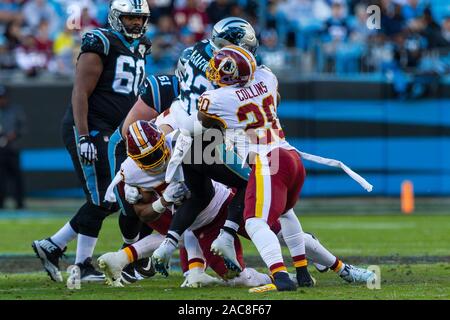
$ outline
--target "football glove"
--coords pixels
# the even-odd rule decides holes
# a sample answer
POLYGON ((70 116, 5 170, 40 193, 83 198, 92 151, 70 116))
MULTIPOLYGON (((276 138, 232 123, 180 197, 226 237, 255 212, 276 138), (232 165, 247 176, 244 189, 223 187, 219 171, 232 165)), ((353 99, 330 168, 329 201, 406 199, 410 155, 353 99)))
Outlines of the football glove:
POLYGON ((183 201, 184 200, 190 198, 190 192, 185 183, 180 181, 181 182, 171 182, 165 190, 163 194, 163 197, 165 201, 169 203, 173 203, 178 206, 179 204, 180 206, 183 201))
POLYGON ((78 146, 79 154, 82 164, 86 165, 90 165, 94 163, 97 159, 97 150, 95 146, 91 141, 89 135, 82 135, 84 136, 80 136, 78 146))
POLYGON ((139 191, 136 187, 125 184, 124 190, 125 194, 125 198, 127 202, 134 205, 135 204, 141 199, 142 199, 142 196, 139 191))

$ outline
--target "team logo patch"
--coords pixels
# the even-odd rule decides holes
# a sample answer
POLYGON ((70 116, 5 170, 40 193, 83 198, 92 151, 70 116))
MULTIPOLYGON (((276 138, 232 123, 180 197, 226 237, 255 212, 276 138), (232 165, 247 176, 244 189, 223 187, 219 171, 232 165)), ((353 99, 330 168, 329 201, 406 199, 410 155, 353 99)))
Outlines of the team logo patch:
POLYGON ((236 61, 232 58, 230 57, 226 57, 220 64, 218 69, 223 71, 224 73, 229 74, 235 74, 237 67, 236 61))

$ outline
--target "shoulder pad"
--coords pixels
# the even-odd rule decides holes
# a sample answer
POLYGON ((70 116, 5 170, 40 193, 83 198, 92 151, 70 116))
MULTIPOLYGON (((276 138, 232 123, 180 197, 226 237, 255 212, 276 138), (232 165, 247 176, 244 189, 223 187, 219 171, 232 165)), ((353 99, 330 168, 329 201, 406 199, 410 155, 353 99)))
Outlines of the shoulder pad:
POLYGON ((107 56, 109 52, 110 43, 108 39, 103 32, 97 29, 95 29, 85 33, 82 38, 81 51, 84 52, 93 52, 98 54, 107 56))
POLYGON ((269 72, 273 73, 271 69, 265 65, 259 65, 258 68, 262 69, 269 72))

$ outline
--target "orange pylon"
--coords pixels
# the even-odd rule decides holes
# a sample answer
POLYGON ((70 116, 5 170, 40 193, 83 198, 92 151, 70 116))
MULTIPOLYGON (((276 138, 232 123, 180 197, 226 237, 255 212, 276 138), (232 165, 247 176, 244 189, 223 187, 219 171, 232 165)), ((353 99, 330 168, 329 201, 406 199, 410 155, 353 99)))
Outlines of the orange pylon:
POLYGON ((414 201, 414 190, 413 183, 408 180, 404 180, 401 186, 401 209, 404 214, 411 214, 414 210, 415 206, 414 201))

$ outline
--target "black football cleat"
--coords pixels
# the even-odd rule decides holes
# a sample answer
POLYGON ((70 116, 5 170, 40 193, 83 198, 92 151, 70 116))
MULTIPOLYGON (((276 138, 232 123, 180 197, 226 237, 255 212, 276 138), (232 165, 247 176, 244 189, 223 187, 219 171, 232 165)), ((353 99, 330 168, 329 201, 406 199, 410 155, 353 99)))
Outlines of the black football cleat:
POLYGON ((286 272, 276 272, 273 276, 273 281, 278 291, 296 291, 297 288, 295 283, 291 280, 288 273, 286 272))
POLYGON ((137 282, 138 280, 135 273, 135 268, 133 263, 129 263, 123 270, 122 268, 121 276, 121 280, 123 283, 124 284, 129 284, 137 282))
POLYGON ((307 266, 302 266, 304 267, 300 267, 296 268, 296 276, 299 288, 300 287, 313 287, 315 284, 315 279, 312 277, 311 276, 308 271, 307 266))
POLYGON ((63 254, 66 249, 62 250, 49 238, 46 239, 33 241, 32 247, 38 258, 40 259, 45 270, 51 279, 52 280, 58 282, 62 282, 63 278, 59 266, 59 261, 63 254))
POLYGON ((105 278, 104 274, 96 270, 95 268, 92 264, 92 259, 90 258, 86 258, 86 260, 82 263, 75 264, 80 268, 80 278, 81 282, 104 282, 105 278))
POLYGON ((151 258, 144 258, 136 261, 134 264, 135 271, 137 276, 141 276, 143 279, 153 277, 156 273, 151 258))

